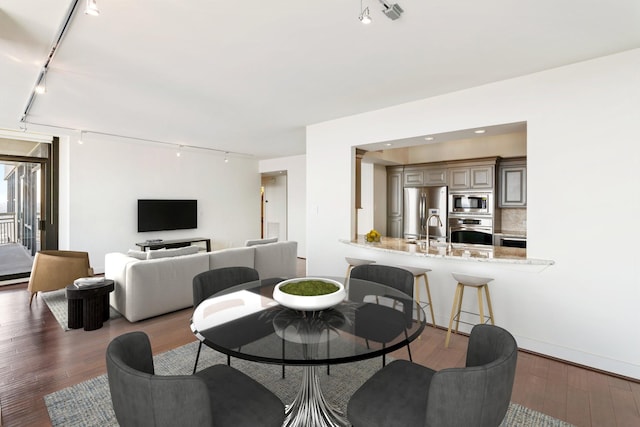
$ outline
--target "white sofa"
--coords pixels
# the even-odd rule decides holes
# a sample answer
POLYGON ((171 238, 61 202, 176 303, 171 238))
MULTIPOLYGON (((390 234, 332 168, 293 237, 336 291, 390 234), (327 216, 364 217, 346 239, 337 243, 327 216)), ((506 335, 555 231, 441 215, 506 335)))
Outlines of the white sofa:
POLYGON ((170 256, 173 250, 169 249, 152 255, 163 257, 154 259, 139 259, 140 254, 107 253, 105 257, 105 278, 114 280, 115 288, 110 297, 110 304, 127 319, 133 322, 185 308, 193 305, 192 279, 196 274, 212 269, 234 266, 245 266, 255 268, 258 272, 261 279, 277 277, 291 278, 296 276, 297 242, 286 241, 247 247, 229 248, 207 253, 203 252, 186 255, 170 256))

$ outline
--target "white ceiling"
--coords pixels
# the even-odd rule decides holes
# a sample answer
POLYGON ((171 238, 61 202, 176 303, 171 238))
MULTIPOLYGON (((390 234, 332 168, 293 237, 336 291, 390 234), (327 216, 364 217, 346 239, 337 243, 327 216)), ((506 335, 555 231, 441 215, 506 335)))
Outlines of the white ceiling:
MULTIPOLYGON (((406 12, 394 22, 382 14, 379 0, 363 0, 375 22, 367 26, 359 23, 360 0, 235 0, 97 0, 101 13, 99 17, 84 16, 82 0, 49 69, 46 94, 37 96, 27 120, 32 123, 252 154, 260 159, 305 153, 305 125, 377 109, 640 47, 640 0, 396 0, 406 12)), ((0 128, 16 129, 32 88, 72 0, 3 0, 0 4, 0 128)), ((51 126, 52 135, 64 131, 51 126)))

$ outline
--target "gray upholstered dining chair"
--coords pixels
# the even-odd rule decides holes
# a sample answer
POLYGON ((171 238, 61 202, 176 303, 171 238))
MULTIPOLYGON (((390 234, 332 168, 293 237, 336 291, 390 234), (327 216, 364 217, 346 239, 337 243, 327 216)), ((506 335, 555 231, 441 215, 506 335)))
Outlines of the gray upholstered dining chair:
POLYGON ((376 373, 355 392, 348 403, 347 416, 354 427, 397 426, 455 427, 460 426, 495 427, 502 423, 509 406, 514 381, 517 357, 517 343, 508 331, 494 325, 475 325, 470 334, 465 367, 444 369, 437 372, 426 367, 403 360, 394 361, 376 373))
POLYGON ((224 365, 215 365, 192 375, 159 376, 155 374, 150 342, 148 336, 143 332, 138 331, 125 334, 113 339, 107 347, 106 360, 109 386, 114 411, 119 424, 124 427, 133 426, 258 426, 281 426, 284 420, 284 406, 278 397, 259 383, 234 368, 224 365))
MULTIPOLYGON (((356 315, 361 318, 357 323, 356 335, 366 340, 368 345, 369 340, 385 343, 403 331, 406 333, 404 321, 412 321, 413 303, 414 275, 409 271, 398 267, 378 264, 362 264, 352 268, 349 277, 379 283, 396 289, 407 295, 410 299, 403 304, 403 312, 398 311, 398 317, 397 322, 386 322, 383 326, 373 320, 379 317, 376 312, 380 310, 386 310, 393 309, 377 304, 367 304, 356 311, 356 315), (371 321, 365 321, 361 317, 368 317, 371 321)), ((410 360, 412 360, 410 347, 407 342, 407 348, 410 360)), ((386 363, 386 359, 383 353, 383 367, 386 363)))
MULTIPOLYGON (((216 293, 236 285, 259 280, 259 273, 254 268, 239 266, 234 267, 226 267, 205 271, 195 276, 192 283, 193 291, 193 300, 194 308, 207 298, 216 293)), ((200 340, 194 366, 193 373, 196 372, 198 362, 203 343, 200 340)), ((227 356, 227 364, 230 365, 230 356, 227 356)))

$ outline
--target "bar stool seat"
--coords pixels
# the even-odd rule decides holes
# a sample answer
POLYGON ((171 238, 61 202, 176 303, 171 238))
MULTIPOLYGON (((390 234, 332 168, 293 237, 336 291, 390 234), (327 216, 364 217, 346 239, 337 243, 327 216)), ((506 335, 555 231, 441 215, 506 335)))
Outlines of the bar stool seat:
POLYGON ((479 316, 480 323, 484 324, 490 321, 492 325, 495 325, 488 284, 493 278, 482 277, 459 273, 452 273, 453 278, 457 281, 457 285, 454 298, 448 330, 445 342, 445 349, 449 344, 454 319, 456 322, 455 333, 458 333, 459 322, 469 324, 473 324, 459 319, 462 312, 479 316), (467 286, 476 288, 479 313, 473 313, 465 311, 461 309, 464 290, 467 286), (482 290, 484 289, 489 315, 485 321, 482 290))
POLYGON ((374 260, 355 258, 349 257, 345 257, 345 259, 348 265, 346 273, 345 282, 345 287, 348 282, 351 270, 355 267, 360 265, 364 265, 373 264, 377 262, 374 260))
POLYGON ((436 327, 435 318, 432 303, 428 278, 427 273, 433 270, 420 267, 407 266, 401 266, 399 267, 409 271, 413 274, 414 278, 414 294, 415 298, 419 305, 421 305, 424 310, 428 305, 432 320, 432 324, 434 328, 436 327), (420 300, 419 285, 419 279, 422 277, 424 280, 428 302, 422 304, 420 300))

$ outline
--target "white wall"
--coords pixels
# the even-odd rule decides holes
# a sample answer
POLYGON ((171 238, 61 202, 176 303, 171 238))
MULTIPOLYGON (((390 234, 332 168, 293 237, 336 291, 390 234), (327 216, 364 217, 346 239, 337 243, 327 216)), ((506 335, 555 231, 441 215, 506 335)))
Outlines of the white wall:
POLYGON ((213 249, 243 245, 244 241, 260 234, 260 178, 257 159, 231 157, 228 163, 224 163, 224 157, 217 153, 201 150, 181 150, 181 156, 177 157, 175 148, 154 144, 134 142, 124 139, 85 134, 82 145, 78 144, 78 134, 61 140, 60 167, 61 172, 60 195, 60 232, 59 245, 61 249, 85 250, 89 252, 91 264, 98 273, 104 271, 104 257, 106 253, 135 248, 135 243, 152 238, 170 239, 188 237, 211 237, 213 249), (194 230, 181 230, 137 233, 137 202, 138 198, 181 198, 198 200, 198 228, 194 230))
POLYGON ((494 277, 491 287, 496 321, 516 335, 520 347, 635 378, 640 378, 640 347, 637 316, 640 300, 640 278, 637 259, 638 228, 623 226, 640 216, 640 189, 637 176, 640 165, 637 143, 638 119, 640 113, 640 48, 624 53, 372 112, 309 126, 307 130, 308 256, 307 274, 342 275, 345 267, 344 255, 373 257, 385 263, 423 265, 433 269, 430 278, 437 323, 446 326, 455 284, 449 273, 454 270, 494 277), (351 207, 354 176, 352 147, 375 142, 520 121, 527 121, 528 189, 527 229, 529 257, 555 260, 555 265, 547 268, 404 257, 360 250, 338 242, 352 235, 353 214, 351 207))
POLYGON ((287 171, 287 204, 288 208, 287 217, 288 222, 287 227, 288 239, 294 241, 298 241, 298 257, 307 258, 306 228, 307 218, 306 191, 306 155, 300 155, 273 159, 263 160, 259 161, 259 172, 262 173, 280 171, 287 171))

